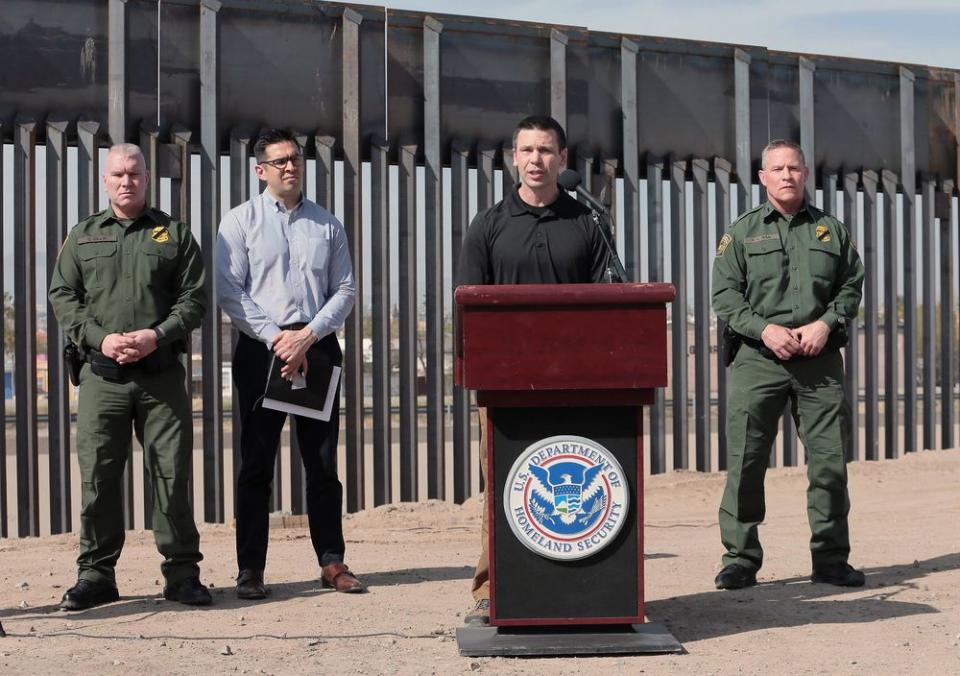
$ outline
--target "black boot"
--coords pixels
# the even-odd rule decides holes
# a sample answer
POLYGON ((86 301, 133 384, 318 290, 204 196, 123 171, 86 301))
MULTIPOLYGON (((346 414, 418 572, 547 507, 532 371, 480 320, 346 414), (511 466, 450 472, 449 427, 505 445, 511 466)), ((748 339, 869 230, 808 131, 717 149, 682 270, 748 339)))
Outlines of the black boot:
POLYGON ((855 569, 847 562, 815 566, 811 576, 811 582, 816 583, 825 583, 838 586, 851 587, 859 587, 865 585, 865 576, 863 572, 855 569))
POLYGON ((756 573, 739 564, 730 564, 722 569, 715 579, 715 585, 717 589, 734 590, 756 585, 756 573))
POLYGON ((119 595, 116 587, 105 583, 99 583, 79 578, 75 586, 66 591, 60 604, 60 608, 64 610, 82 610, 106 603, 114 602, 119 600, 119 595))
POLYGON ((208 605, 212 603, 212 598, 208 589, 200 582, 199 578, 194 576, 185 579, 171 585, 166 586, 164 590, 164 598, 168 600, 174 601, 188 605, 208 605))

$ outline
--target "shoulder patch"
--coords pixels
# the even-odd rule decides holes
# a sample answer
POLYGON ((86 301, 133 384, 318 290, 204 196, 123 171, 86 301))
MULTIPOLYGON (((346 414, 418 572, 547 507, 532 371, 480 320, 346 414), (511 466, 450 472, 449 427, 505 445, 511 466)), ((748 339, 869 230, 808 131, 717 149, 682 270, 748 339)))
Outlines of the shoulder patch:
POLYGON ((732 236, 728 233, 725 233, 722 237, 718 245, 716 252, 716 257, 722 257, 726 249, 733 240, 732 236))
POLYGON ((77 238, 77 245, 102 242, 115 242, 119 239, 116 234, 106 234, 102 235, 97 235, 81 236, 77 238))

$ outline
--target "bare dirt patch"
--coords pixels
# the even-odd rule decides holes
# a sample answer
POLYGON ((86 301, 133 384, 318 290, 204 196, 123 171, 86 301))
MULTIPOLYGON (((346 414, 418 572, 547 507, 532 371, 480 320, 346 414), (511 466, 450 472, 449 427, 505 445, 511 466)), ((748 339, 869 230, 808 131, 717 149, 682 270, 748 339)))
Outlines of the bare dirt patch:
POLYGON ((0 640, 0 674, 98 673, 103 674, 339 673, 344 674, 572 673, 795 674, 960 674, 960 451, 916 453, 901 460, 850 464, 852 563, 867 572, 867 586, 851 590, 810 584, 805 509, 805 476, 803 468, 771 470, 767 477, 768 511, 761 535, 767 554, 758 587, 738 592, 717 592, 711 587, 721 553, 716 517, 724 476, 679 472, 648 479, 645 492, 647 616, 667 625, 688 651, 684 655, 558 659, 459 658, 453 633, 470 605, 469 580, 478 550, 479 499, 457 506, 435 501, 382 507, 346 517, 347 562, 372 589, 367 595, 340 595, 321 589, 306 530, 280 527, 272 531, 267 579, 273 593, 264 603, 240 602, 231 593, 235 571, 233 530, 223 526, 202 526, 203 580, 214 585, 215 606, 195 610, 160 600, 159 560, 150 532, 130 532, 118 572, 121 602, 70 615, 56 609, 64 589, 73 583, 76 535, 0 541, 0 616, 9 636, 0 640))

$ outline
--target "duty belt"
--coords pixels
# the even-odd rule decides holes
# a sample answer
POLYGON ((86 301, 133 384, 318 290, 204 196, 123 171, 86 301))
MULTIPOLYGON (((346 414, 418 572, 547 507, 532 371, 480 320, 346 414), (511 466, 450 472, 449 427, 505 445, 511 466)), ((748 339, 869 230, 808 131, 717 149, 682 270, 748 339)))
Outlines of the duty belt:
POLYGON ((98 376, 114 379, 118 379, 135 372, 140 372, 150 374, 160 373, 170 368, 177 360, 176 354, 170 346, 159 347, 147 357, 129 364, 121 364, 113 359, 108 357, 99 350, 91 349, 86 350, 86 360, 91 366, 91 371, 98 376))
POLYGON ((741 340, 744 344, 757 350, 761 356, 776 362, 796 361, 818 357, 829 351, 837 351, 847 343, 845 330, 842 337, 839 330, 831 332, 823 349, 818 355, 796 355, 787 360, 781 360, 763 341, 741 336, 741 340))
MULTIPOLYGON (((773 361, 782 362, 769 347, 760 340, 747 337, 737 333, 727 325, 724 329, 722 340, 726 358, 725 365, 729 366, 733 362, 740 347, 745 344, 754 349, 762 356, 773 361)), ((848 343, 848 333, 845 325, 841 324, 838 328, 831 332, 824 347, 824 351, 837 351, 848 343)), ((786 361, 792 361, 813 358, 809 356, 797 355, 786 361)))

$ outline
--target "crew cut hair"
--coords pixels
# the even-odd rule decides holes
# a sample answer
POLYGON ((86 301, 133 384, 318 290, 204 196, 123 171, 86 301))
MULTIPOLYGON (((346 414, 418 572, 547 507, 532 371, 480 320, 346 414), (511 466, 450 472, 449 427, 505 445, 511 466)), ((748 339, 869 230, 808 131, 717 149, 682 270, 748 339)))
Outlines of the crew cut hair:
POLYGON ((761 156, 761 168, 766 169, 766 157, 770 151, 781 148, 789 148, 794 150, 800 155, 802 164, 806 167, 806 159, 803 151, 799 144, 791 140, 785 139, 774 139, 767 144, 762 151, 761 156))
POLYGON ((270 145, 286 142, 291 142, 297 147, 298 152, 302 152, 302 148, 294 135, 287 129, 268 128, 261 131, 254 146, 254 154, 258 163, 263 162, 266 158, 266 148, 270 145))
POLYGON ((519 122, 514 130, 512 139, 514 148, 516 148, 518 135, 521 131, 526 130, 553 131, 557 138, 560 151, 565 150, 567 143, 566 136, 563 128, 558 121, 549 116, 543 115, 531 115, 523 119, 519 122))
POLYGON ((138 145, 131 143, 120 143, 112 146, 108 149, 108 154, 118 154, 124 157, 133 157, 137 159, 142 166, 146 166, 144 156, 142 150, 138 145))

